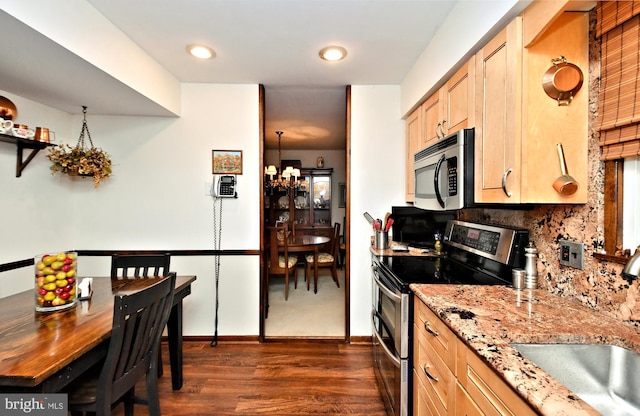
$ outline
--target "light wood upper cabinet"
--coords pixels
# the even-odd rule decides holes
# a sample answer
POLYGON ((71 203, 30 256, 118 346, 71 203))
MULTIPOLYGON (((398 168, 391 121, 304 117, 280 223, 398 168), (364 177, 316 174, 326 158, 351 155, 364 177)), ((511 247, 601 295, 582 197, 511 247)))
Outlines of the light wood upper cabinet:
POLYGON ((472 57, 469 61, 454 74, 446 83, 442 90, 444 97, 444 113, 443 124, 445 135, 466 128, 473 127, 475 115, 474 111, 475 105, 474 97, 475 95, 475 57, 472 57))
POLYGON ((421 105, 422 121, 422 132, 419 148, 420 150, 436 142, 442 135, 441 129, 443 118, 443 93, 442 89, 432 95, 421 105))
POLYGON ((475 83, 474 77, 475 69, 475 57, 473 57, 452 76, 446 82, 437 92, 432 95, 421 105, 422 113, 422 137, 420 145, 420 149, 427 147, 448 134, 473 125, 475 103, 474 99, 475 83))
POLYGON ((406 202, 414 202, 414 153, 434 143, 445 135, 464 128, 473 127, 475 114, 474 110, 475 84, 474 80, 475 68, 475 57, 473 57, 454 74, 437 92, 432 95, 406 118, 406 147, 407 151, 406 172, 406 202))
POLYGON ((586 80, 569 105, 561 105, 545 93, 542 86, 543 75, 552 67, 552 60, 562 56, 586 73, 588 69, 588 14, 579 12, 561 13, 529 47, 523 47, 523 22, 526 23, 527 12, 514 20, 476 54, 475 161, 475 201, 483 203, 587 203, 588 89, 586 80), (554 181, 562 174, 557 149, 557 143, 563 143, 568 171, 579 183, 578 191, 570 196, 560 195, 553 187, 554 181))
POLYGON ((419 149, 422 128, 421 119, 421 109, 419 106, 406 120, 406 182, 406 202, 414 202, 414 153, 419 149))

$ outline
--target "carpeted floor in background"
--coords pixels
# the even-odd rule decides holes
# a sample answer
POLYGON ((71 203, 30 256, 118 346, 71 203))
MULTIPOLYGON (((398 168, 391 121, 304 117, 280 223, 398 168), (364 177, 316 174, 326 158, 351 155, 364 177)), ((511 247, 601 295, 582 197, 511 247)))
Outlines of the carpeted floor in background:
POLYGON ((284 276, 274 276, 271 281, 269 295, 269 310, 268 317, 265 321, 265 337, 291 336, 296 337, 345 337, 345 325, 344 270, 338 270, 338 278, 340 282, 340 288, 338 288, 333 280, 329 269, 319 269, 318 286, 318 292, 314 295, 312 279, 309 292, 304 277, 304 269, 300 268, 297 270, 298 276, 298 286, 295 290, 293 277, 290 277, 289 297, 287 301, 284 300, 284 276))

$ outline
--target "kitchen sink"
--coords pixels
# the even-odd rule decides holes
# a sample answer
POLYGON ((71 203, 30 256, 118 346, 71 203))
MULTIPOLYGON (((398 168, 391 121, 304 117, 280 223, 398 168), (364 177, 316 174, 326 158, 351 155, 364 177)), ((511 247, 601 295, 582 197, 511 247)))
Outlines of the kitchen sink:
POLYGON ((513 343, 511 346, 586 402, 604 415, 624 416, 629 415, 640 415, 640 354, 618 346, 601 344, 531 344, 513 343))

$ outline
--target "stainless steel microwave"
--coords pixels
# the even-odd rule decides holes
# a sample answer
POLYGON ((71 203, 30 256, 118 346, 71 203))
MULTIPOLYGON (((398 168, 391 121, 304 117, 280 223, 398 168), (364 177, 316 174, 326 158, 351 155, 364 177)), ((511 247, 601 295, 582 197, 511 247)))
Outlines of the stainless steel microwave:
POLYGON ((414 192, 414 206, 431 211, 456 210, 474 206, 474 128, 470 129, 463 129, 446 136, 435 143, 415 153, 414 158, 414 192))

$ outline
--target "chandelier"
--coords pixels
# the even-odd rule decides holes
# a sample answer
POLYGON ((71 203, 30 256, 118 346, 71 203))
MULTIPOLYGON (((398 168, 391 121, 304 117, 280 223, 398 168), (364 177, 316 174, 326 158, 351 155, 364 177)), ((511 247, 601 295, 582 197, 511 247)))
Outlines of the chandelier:
MULTIPOLYGON (((269 165, 264 171, 265 177, 264 184, 265 182, 265 188, 269 190, 272 195, 274 188, 282 191, 297 190, 300 186, 301 183, 299 179, 300 175, 300 169, 288 166, 282 171, 273 165, 269 165)), ((281 137, 283 133, 282 131, 276 131, 278 138, 278 155, 279 167, 282 163, 281 154, 281 137)))

